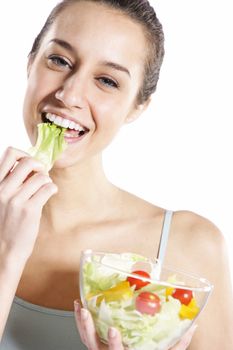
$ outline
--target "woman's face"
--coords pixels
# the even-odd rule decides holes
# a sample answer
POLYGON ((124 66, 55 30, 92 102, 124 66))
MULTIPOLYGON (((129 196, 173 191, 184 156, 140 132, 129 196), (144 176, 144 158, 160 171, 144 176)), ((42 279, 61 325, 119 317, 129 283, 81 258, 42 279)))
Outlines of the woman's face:
POLYGON ((123 124, 136 118, 140 113, 141 108, 134 103, 143 78, 143 71, 146 53, 146 40, 141 26, 117 11, 93 2, 84 2, 80 1, 67 7, 57 18, 46 34, 35 58, 29 61, 28 74, 28 84, 24 104, 24 121, 31 143, 35 144, 37 136, 37 124, 42 122, 45 117, 55 119, 55 123, 62 123, 72 129, 67 131, 66 138, 68 146, 60 159, 55 163, 56 167, 65 167, 92 156, 102 151, 110 142, 123 124))

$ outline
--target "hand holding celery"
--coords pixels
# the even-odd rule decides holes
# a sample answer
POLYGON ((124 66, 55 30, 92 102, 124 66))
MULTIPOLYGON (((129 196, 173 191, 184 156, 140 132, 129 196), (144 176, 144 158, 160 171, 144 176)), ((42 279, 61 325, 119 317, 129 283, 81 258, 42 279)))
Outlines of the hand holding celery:
POLYGON ((51 168, 54 162, 64 150, 66 146, 64 138, 64 133, 65 129, 59 128, 54 125, 44 123, 38 125, 38 138, 35 147, 32 147, 29 152, 32 157, 28 157, 27 153, 9 146, 0 159, 0 225, 1 229, 0 252, 0 283, 1 287, 0 294, 0 342, 2 336, 12 302, 14 296, 25 265, 33 250, 39 229, 42 209, 45 204, 52 195, 56 192, 56 188, 48 174, 44 174, 44 165, 48 171, 51 168))

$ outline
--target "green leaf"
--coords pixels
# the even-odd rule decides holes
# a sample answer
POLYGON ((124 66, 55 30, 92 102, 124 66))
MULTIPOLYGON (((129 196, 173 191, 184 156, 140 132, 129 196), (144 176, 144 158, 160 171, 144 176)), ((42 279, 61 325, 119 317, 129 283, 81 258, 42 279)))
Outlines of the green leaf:
POLYGON ((35 146, 30 148, 28 152, 31 156, 40 161, 45 165, 47 172, 51 169, 54 163, 59 157, 66 148, 67 144, 64 138, 64 134, 66 130, 66 128, 59 127, 54 124, 46 123, 39 123, 38 126, 38 135, 37 140, 35 146))

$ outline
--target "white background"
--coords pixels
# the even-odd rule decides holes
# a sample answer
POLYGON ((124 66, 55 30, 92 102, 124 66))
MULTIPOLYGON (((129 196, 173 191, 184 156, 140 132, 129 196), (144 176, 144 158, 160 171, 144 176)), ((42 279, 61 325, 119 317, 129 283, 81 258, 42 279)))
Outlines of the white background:
MULTIPOLYGON (((156 0, 150 2, 156 6, 158 15, 164 27, 166 38, 166 55, 157 92, 149 109, 139 120, 123 128, 105 154, 105 165, 108 177, 118 185, 158 205, 175 210, 186 209, 194 211, 210 219, 221 229, 228 243, 233 279, 233 258, 232 254, 233 240, 233 216, 232 212, 233 184, 233 171, 232 167, 233 145, 232 129, 229 121, 233 117, 232 96, 233 70, 232 65, 233 60, 232 37, 233 30, 231 4, 231 0, 191 0, 156 0)), ((0 57, 1 81, 0 85, 1 105, 0 152, 9 145, 27 150, 29 145, 22 121, 22 104, 26 82, 26 72, 27 54, 30 50, 32 42, 46 18, 49 11, 57 2, 56 0, 22 1, 12 0, 1 5, 0 20, 0 35, 1 53, 0 57)))

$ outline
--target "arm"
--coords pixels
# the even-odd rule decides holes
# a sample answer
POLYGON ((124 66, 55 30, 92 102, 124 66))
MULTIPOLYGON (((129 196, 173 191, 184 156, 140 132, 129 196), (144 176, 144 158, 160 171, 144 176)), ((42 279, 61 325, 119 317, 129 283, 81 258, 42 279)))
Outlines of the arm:
POLYGON ((26 262, 31 254, 38 234, 41 214, 43 206, 51 196, 55 193, 56 189, 48 175, 43 173, 44 170, 43 165, 33 159, 23 152, 12 148, 8 148, 0 160, 0 339, 1 339, 5 326, 11 305, 26 262))
POLYGON ((228 350, 233 349, 233 334, 232 330, 233 324, 233 299, 231 282, 227 252, 225 239, 217 227, 207 219, 193 213, 185 211, 181 211, 175 213, 174 220, 174 226, 170 244, 170 251, 173 261, 176 259, 176 267, 182 269, 185 265, 185 270, 207 279, 214 285, 214 289, 205 308, 197 320, 198 328, 194 336, 191 344, 188 350, 207 350, 205 349, 217 350, 221 349, 228 350), (179 256, 179 262, 176 258, 178 252, 182 252, 179 256), (176 249, 172 250, 177 242, 176 249))
POLYGON ((211 231, 206 231, 206 238, 202 244, 202 249, 200 248, 203 254, 202 261, 202 274, 213 283, 214 289, 205 309, 197 322, 199 326, 189 350, 203 350, 207 349, 216 350, 222 349, 227 350, 233 349, 233 298, 230 274, 225 240, 221 234, 213 225, 211 231))
POLYGON ((12 302, 19 282, 24 267, 24 263, 19 261, 14 261, 13 257, 7 256, 1 248, 0 263, 0 339, 1 339, 7 319, 12 302))

